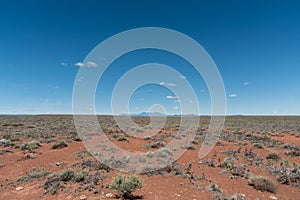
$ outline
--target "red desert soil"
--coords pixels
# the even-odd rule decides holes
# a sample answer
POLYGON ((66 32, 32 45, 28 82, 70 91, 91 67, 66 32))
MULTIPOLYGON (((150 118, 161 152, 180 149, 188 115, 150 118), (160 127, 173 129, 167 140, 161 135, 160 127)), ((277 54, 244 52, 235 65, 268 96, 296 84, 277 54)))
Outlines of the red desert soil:
MULTIPOLYGON (((245 145, 239 146, 234 142, 221 141, 222 145, 216 145, 210 153, 204 158, 200 160, 198 154, 201 144, 195 145, 195 150, 188 150, 179 158, 177 162, 187 167, 192 162, 191 172, 200 177, 205 176, 205 180, 196 181, 171 174, 157 175, 137 175, 143 179, 143 187, 134 192, 134 195, 139 196, 146 200, 163 200, 176 199, 189 200, 212 199, 214 193, 207 190, 208 185, 215 184, 219 186, 224 196, 229 196, 235 194, 243 194, 248 199, 253 199, 268 200, 273 196, 281 200, 295 200, 300 199, 300 189, 289 185, 285 185, 277 182, 275 177, 270 174, 266 169, 252 165, 246 160, 242 156, 237 160, 237 164, 246 164, 250 172, 255 175, 266 176, 276 181, 279 186, 276 193, 264 192, 259 191, 250 186, 247 179, 240 177, 232 178, 226 169, 219 167, 210 167, 206 164, 200 164, 199 161, 204 160, 215 160, 217 166, 220 159, 222 162, 227 155, 220 152, 226 150, 236 150, 241 149, 241 151, 251 150, 255 153, 264 158, 271 152, 277 152, 280 157, 284 160, 288 160, 292 163, 300 163, 299 157, 288 157, 285 153, 286 150, 276 147, 255 148, 252 143, 247 142, 245 145)), ((105 195, 110 193, 116 196, 117 192, 106 187, 118 173, 118 171, 103 172, 105 177, 104 182, 96 187, 100 193, 94 194, 88 190, 78 191, 79 183, 67 182, 63 190, 59 190, 55 195, 45 193, 43 186, 48 177, 41 178, 28 183, 15 183, 17 179, 25 175, 33 168, 43 168, 53 173, 61 171, 66 168, 70 168, 73 163, 77 163, 81 161, 77 153, 86 149, 81 141, 69 141, 68 146, 61 149, 50 149, 54 142, 48 143, 41 143, 41 147, 35 150, 35 153, 24 153, 19 148, 13 149, 13 152, 0 155, 0 200, 9 200, 62 199, 79 199, 83 194, 89 199, 111 199, 105 195), (32 158, 28 159, 23 159, 29 154, 32 158), (17 192, 16 187, 24 188, 17 192), (55 163, 64 163, 58 165, 55 163)), ((150 142, 140 139, 136 139, 128 136, 130 142, 118 141, 113 142, 128 151, 143 151, 141 146, 150 142)), ((273 136, 270 138, 292 144, 300 144, 299 138, 289 135, 285 135, 282 137, 277 137, 273 136)), ((9 149, 7 146, 1 149, 9 149)), ((280 161, 274 164, 279 165, 280 161)), ((24 142, 31 140, 25 139, 24 142)))

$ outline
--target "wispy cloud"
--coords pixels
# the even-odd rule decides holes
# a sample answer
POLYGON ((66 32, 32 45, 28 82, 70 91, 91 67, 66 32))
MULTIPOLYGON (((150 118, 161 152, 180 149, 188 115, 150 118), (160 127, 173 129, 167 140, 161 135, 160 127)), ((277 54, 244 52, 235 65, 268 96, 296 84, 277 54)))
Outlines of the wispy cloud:
POLYGON ((61 66, 66 67, 68 66, 68 64, 64 62, 61 62, 61 66))
POLYGON ((80 67, 84 67, 84 63, 80 62, 78 62, 73 65, 80 67))
POLYGON ((171 87, 175 87, 177 85, 174 83, 161 82, 158 84, 163 85, 170 86, 171 87))
POLYGON ((174 110, 178 110, 180 108, 178 106, 174 106, 173 108, 174 110))
POLYGON ((201 92, 202 93, 206 92, 207 91, 203 89, 199 91, 201 92))
POLYGON ((233 93, 228 96, 230 97, 237 97, 237 94, 233 93))
POLYGON ((86 66, 91 67, 97 67, 97 64, 94 62, 90 61, 86 63, 86 66))
POLYGON ((175 103, 180 103, 182 101, 179 99, 174 100, 175 103))
POLYGON ((166 96, 167 99, 179 99, 179 97, 177 96, 166 96))
POLYGON ((83 76, 79 76, 77 79, 78 82, 82 82, 83 81, 85 77, 83 76))
POLYGON ((85 63, 81 62, 78 62, 74 64, 75 66, 82 67, 97 67, 97 64, 94 62, 90 61, 85 63))
POLYGON ((246 86, 250 85, 250 82, 245 82, 242 84, 246 86))
POLYGON ((180 75, 179 78, 182 79, 186 79, 186 77, 182 75, 180 75))

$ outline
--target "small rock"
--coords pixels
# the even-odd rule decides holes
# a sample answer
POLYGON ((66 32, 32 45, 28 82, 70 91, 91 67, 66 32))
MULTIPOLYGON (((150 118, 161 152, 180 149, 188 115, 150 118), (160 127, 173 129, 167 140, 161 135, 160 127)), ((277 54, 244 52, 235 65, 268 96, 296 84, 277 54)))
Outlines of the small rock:
POLYGON ((111 193, 107 193, 105 196, 108 198, 113 198, 115 196, 111 193))
POLYGON ((21 187, 17 187, 16 190, 17 191, 23 190, 25 188, 21 187))
POLYGON ((106 197, 102 195, 100 196, 100 200, 102 200, 106 199, 106 197))
POLYGON ((273 200, 277 200, 278 198, 274 196, 270 196, 269 198, 273 200))
POLYGON ((87 198, 87 196, 85 195, 81 195, 80 198, 80 200, 86 200, 87 198))

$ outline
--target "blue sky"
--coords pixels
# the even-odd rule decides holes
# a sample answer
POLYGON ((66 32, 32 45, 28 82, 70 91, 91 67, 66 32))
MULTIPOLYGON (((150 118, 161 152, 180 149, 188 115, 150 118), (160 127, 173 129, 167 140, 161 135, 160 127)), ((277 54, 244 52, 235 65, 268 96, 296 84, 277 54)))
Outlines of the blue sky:
MULTIPOLYGON (((74 64, 83 61, 89 52, 102 41, 115 34, 133 28, 153 26, 177 30, 193 38, 203 46, 213 59, 218 67, 223 79, 227 95, 227 114, 281 114, 300 115, 300 12, 300 3, 296 1, 278 1, 274 0, 258 1, 231 0, 221 1, 140 1, 136 0, 124 1, 28 1, 2 1, 0 16, 0 90, 1 94, 0 103, 0 113, 7 114, 26 113, 30 114, 45 113, 72 113, 72 94, 75 78, 79 67, 74 64)), ((151 50, 140 52, 132 52, 113 63, 103 78, 103 83, 99 85, 96 96, 96 108, 98 113, 110 113, 110 97, 112 88, 120 76, 135 65, 150 62, 159 62, 171 65, 180 71, 192 85, 199 100, 201 113, 210 114, 210 97, 204 82, 194 72, 189 64, 173 55, 163 52, 151 50)), ((137 90, 130 101, 130 112, 143 112, 156 103, 161 104, 165 107, 167 113, 173 114, 178 113, 179 103, 166 96, 173 96, 170 91, 159 85, 147 85, 137 90)))

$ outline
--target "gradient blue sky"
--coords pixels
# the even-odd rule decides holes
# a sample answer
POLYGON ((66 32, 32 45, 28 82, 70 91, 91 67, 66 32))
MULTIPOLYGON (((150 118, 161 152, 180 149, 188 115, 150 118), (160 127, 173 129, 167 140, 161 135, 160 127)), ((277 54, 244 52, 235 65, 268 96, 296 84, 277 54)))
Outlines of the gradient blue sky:
MULTIPOLYGON (((241 0, 207 1, 143 1, 139 0, 121 1, 16 1, 1 1, 0 24, 0 113, 7 114, 26 113, 30 114, 45 113, 72 113, 72 90, 78 68, 75 64, 82 61, 95 46, 107 38, 122 31, 134 28, 152 26, 170 28, 181 32, 193 38, 201 44, 215 61, 223 78, 227 95, 227 114, 281 114, 300 115, 300 5, 299 1, 254 0, 248 1, 241 0)), ((128 70, 133 65, 156 61, 171 65, 175 68, 180 66, 180 72, 191 82, 199 100, 201 112, 206 115, 210 113, 209 95, 203 82, 195 82, 200 78, 195 76, 192 69, 188 64, 172 55, 157 51, 145 51, 130 54, 114 63, 106 75, 106 85, 100 85, 96 97, 97 112, 104 113, 110 113, 109 103, 110 91, 118 77, 124 73, 119 66, 127 66, 128 70)), ((130 104, 132 112, 142 112, 156 102, 164 105, 168 113, 173 114, 178 112, 176 108, 177 104, 174 100, 165 98, 172 93, 162 87, 149 85, 139 89, 133 96, 130 104)))

